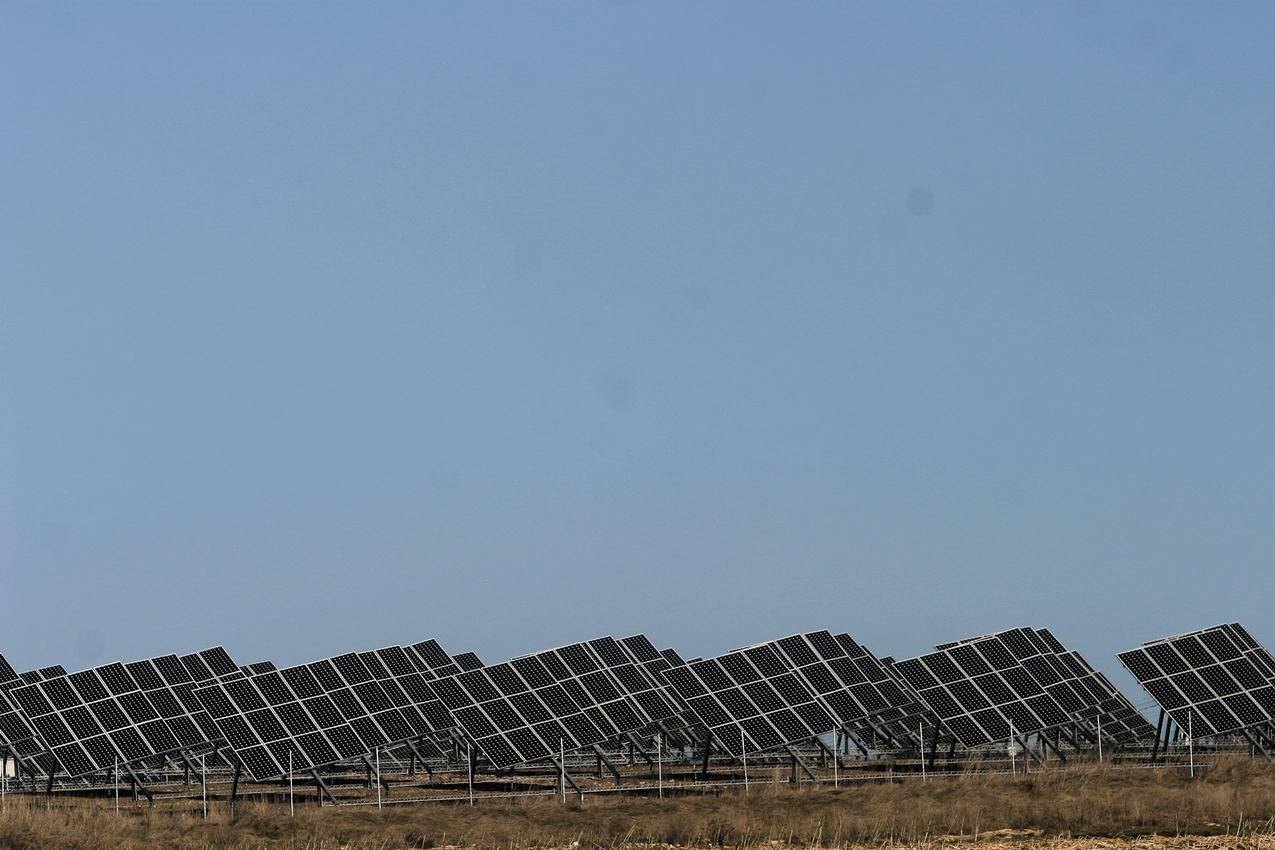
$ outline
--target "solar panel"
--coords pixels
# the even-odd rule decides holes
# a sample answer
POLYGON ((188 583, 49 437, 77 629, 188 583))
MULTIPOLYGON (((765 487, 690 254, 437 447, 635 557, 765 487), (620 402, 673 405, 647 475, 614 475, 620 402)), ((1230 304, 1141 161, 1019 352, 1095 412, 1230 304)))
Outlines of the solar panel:
POLYGON ((1109 682, 1103 683, 1094 670, 1078 653, 1070 650, 1047 629, 1022 627, 942 645, 940 649, 953 650, 976 642, 997 641, 1017 660, 1043 690, 1075 721, 1103 726, 1103 734, 1118 739, 1122 737, 1121 728, 1127 726, 1131 732, 1137 726, 1135 716, 1129 716, 1124 709, 1127 702, 1109 682))
POLYGON ((1029 655, 1018 653, 1019 660, 1042 688, 1053 697, 1069 716, 1077 720, 1094 720, 1101 712, 1101 703, 1111 695, 1101 686, 1093 669, 1079 654, 1063 645, 1048 629, 1022 628, 991 636, 1000 639, 1009 647, 1014 641, 1013 634, 1021 635, 1021 640, 1031 644, 1035 650, 1029 655))
POLYGON ((668 667, 668 662, 655 647, 646 635, 641 633, 622 638, 618 642, 634 662, 646 664, 663 662, 664 667, 668 667))
POLYGON ((198 681, 204 681, 225 676, 234 676, 242 673, 238 666, 223 647, 218 646, 180 657, 180 660, 192 678, 198 681))
POLYGON ((70 777, 112 769, 116 763, 127 765, 152 757, 206 748, 214 742, 215 728, 205 720, 201 728, 201 710, 188 693, 197 681, 191 673, 211 678, 225 671, 241 675, 221 647, 180 658, 174 655, 127 663, 114 663, 13 688, 12 698, 28 718, 41 746, 51 755, 56 769, 70 777))
POLYGON ((784 745, 810 739, 834 730, 838 723, 816 694, 772 644, 761 644, 663 671, 663 678, 701 726, 706 729, 723 749, 735 756, 771 750, 784 745))
POLYGON ((628 696, 637 702, 647 716, 653 719, 652 727, 662 727, 663 721, 675 720, 683 708, 665 684, 661 674, 672 665, 654 646, 645 634, 637 634, 615 641, 609 638, 605 640, 619 647, 626 658, 640 669, 642 676, 634 674, 616 657, 611 659, 608 665, 618 677, 628 696))
POLYGON ((827 630, 789 636, 763 644, 778 653, 792 671, 796 673, 843 727, 856 721, 892 712, 895 708, 864 671, 847 652, 847 645, 859 648, 847 635, 848 644, 844 644, 827 630))
POLYGON ((962 745, 971 747, 1009 739, 1011 732, 1026 734, 1062 725, 1069 721, 1069 716, 1019 660, 1040 655, 1040 646, 1020 629, 998 635, 975 639, 968 643, 952 644, 928 654, 896 663, 895 668, 920 698, 962 745))
MULTIPOLYGON (((836 638, 878 697, 889 708, 869 714, 872 720, 890 722, 903 720, 926 713, 926 709, 896 673, 865 646, 853 640, 849 634, 839 633, 836 638)), ((861 686, 859 690, 864 693, 865 698, 870 699, 870 692, 861 686)))
POLYGON ((598 744, 627 732, 635 732, 677 712, 659 683, 654 681, 613 638, 607 637, 516 658, 504 663, 468 670, 433 683, 437 692, 460 726, 490 763, 501 769, 535 762, 557 754, 560 747, 572 751, 598 744))
POLYGON ((631 661, 641 666, 648 676, 651 683, 660 688, 664 696, 671 699, 675 696, 663 684, 662 673, 674 665, 666 654, 656 649, 647 636, 643 634, 637 634, 617 641, 631 661))
MULTIPOLYGON (((645 635, 639 634, 620 639, 619 643, 636 663, 641 665, 655 683, 664 683, 663 672, 675 666, 683 666, 684 662, 673 649, 657 650, 645 635)), ((686 706, 681 699, 671 688, 664 686, 663 692, 672 705, 678 709, 677 716, 664 719, 638 733, 647 737, 657 733, 662 734, 662 740, 676 747, 694 745, 695 733, 686 715, 686 706)))
POLYGON ((1154 728, 1106 676, 1096 670, 1076 651, 1068 650, 1057 655, 1058 663, 1068 668, 1070 685, 1085 697, 1086 706, 1075 715, 1086 720, 1094 731, 1119 743, 1130 743, 1151 738, 1154 734, 1154 728))
POLYGON ((0 744, 13 756, 27 765, 33 765, 43 772, 49 772, 54 766, 50 757, 24 713, 12 700, 8 691, 0 689, 0 744))
MULTIPOLYGON (((203 742, 216 742, 220 740, 219 731, 193 692, 196 686, 205 682, 238 678, 244 675, 223 648, 215 647, 201 652, 179 657, 167 656, 155 659, 153 663, 164 683, 190 720, 175 715, 168 721, 182 741, 198 739, 203 742), (198 730, 198 736, 190 728, 191 722, 198 730)), ((146 675, 144 665, 136 663, 127 666, 139 680, 146 675)), ((159 705, 172 706, 166 696, 157 694, 151 698, 159 705)), ((201 749, 203 744, 189 746, 183 743, 183 749, 201 749)))
POLYGON ((51 769, 52 763, 32 726, 24 713, 11 697, 10 691, 24 683, 23 678, 13 671, 12 666, 0 654, 0 745, 17 759, 25 764, 46 772, 51 769))
POLYGON ((1133 743, 1154 738, 1155 728, 1115 685, 1102 673, 1093 669, 1084 658, 1075 652, 1075 659, 1091 671, 1096 688, 1102 695, 1095 718, 1095 729, 1100 729, 1103 735, 1112 739, 1119 743, 1133 743))
POLYGON ((1036 652, 1020 661, 1036 680, 1070 717, 1077 720, 1093 719, 1096 715, 1101 698, 1092 692, 1089 674, 1068 655, 1068 650, 1046 630, 1036 630, 1024 627, 1021 631, 1033 642, 1036 652))
POLYGON ((61 676, 65 676, 68 672, 60 665, 54 665, 25 672, 20 674, 21 681, 25 684, 29 684, 61 676))
POLYGON ((1275 660, 1240 624, 1223 624, 1198 631, 1146 643, 1139 648, 1117 654, 1118 658, 1179 727, 1198 736, 1231 734, 1275 719, 1275 660))
POLYGON ((481 659, 476 653, 470 652, 465 652, 455 656, 455 661, 462 671, 467 671, 476 670, 485 666, 481 659))
POLYGON ((910 684, 895 669, 895 659, 884 655, 876 660, 882 671, 889 676, 894 685, 904 696, 904 717, 895 719, 874 718, 852 721, 846 725, 846 730, 859 741, 864 750, 875 749, 882 743, 893 746, 911 746, 918 743, 919 727, 941 728, 941 724, 925 704, 918 698, 910 684))
POLYGON ((243 665, 240 669, 248 676, 256 675, 277 670, 277 666, 272 661, 266 660, 243 665))
POLYGON ((684 666, 686 662, 674 648, 667 648, 661 651, 661 654, 670 665, 676 667, 684 666))
POLYGON ((458 674, 462 669, 453 657, 442 648, 438 641, 432 639, 413 644, 407 648, 412 659, 419 670, 430 674, 433 679, 458 674))
POLYGON ((286 775, 290 764, 294 771, 307 770, 367 755, 377 748, 405 742, 451 727, 451 718, 437 698, 426 676, 419 671, 404 647, 393 646, 370 652, 352 653, 197 689, 195 693, 243 766, 259 782, 286 775))

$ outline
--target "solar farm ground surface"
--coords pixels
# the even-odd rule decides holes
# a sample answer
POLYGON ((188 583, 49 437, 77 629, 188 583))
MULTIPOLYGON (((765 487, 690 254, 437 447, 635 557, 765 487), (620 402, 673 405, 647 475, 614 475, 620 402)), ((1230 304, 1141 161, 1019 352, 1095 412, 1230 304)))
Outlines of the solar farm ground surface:
POLYGON ((294 818, 286 805, 244 801, 233 819, 223 806, 215 806, 206 822, 195 809, 165 800, 153 810, 125 799, 118 814, 99 800, 60 798, 49 811, 38 798, 8 798, 0 814, 0 847, 93 850, 290 848, 360 850, 367 848, 486 848, 755 847, 965 847, 1076 850, 1104 848, 1275 848, 1268 826, 1275 815, 1275 765, 1239 758, 1217 761, 1194 779, 1175 766, 1153 770, 1093 765, 1048 771, 1029 776, 977 775, 841 785, 763 783, 750 786, 668 797, 600 795, 564 802, 550 796, 486 801, 480 805, 391 806, 386 809, 300 805, 294 818))

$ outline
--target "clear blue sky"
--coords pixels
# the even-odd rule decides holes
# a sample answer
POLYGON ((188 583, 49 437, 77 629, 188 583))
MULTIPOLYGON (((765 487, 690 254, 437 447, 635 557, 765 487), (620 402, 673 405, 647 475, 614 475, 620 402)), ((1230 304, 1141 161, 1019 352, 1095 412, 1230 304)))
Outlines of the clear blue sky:
POLYGON ((845 629, 883 654, 913 655, 938 642, 1025 623, 1048 626, 1110 672, 1115 651, 1164 634, 1237 618, 1273 646, 1275 258, 1275 5, 1268 3, 732 3, 2 4, 0 48, 0 649, 17 665, 97 663, 225 643, 240 661, 293 661, 430 636, 493 660, 582 638, 639 631, 695 655, 813 627, 845 629))

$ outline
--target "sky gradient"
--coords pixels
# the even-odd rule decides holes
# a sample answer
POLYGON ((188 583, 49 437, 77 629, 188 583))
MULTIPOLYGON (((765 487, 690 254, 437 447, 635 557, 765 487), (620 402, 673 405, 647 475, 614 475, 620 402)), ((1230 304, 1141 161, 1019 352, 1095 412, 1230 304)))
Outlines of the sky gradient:
POLYGON ((493 661, 595 635, 642 632, 690 657, 815 627, 846 630, 881 654, 916 655, 936 643, 1022 624, 1046 626, 1110 673, 1116 651, 1159 636, 1237 619, 1274 647, 1275 454, 1272 450, 1275 180, 1275 5, 1267 3, 732 3, 1 4, 0 50, 0 650, 22 669, 59 662, 73 668, 224 643, 242 664, 268 657, 281 664, 430 637, 493 661))

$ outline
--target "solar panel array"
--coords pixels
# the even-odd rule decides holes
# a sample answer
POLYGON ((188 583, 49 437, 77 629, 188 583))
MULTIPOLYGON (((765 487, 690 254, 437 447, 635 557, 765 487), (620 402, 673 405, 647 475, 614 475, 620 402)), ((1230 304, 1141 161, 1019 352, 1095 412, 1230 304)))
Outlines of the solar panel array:
POLYGON ((1155 735, 1155 728, 1103 673, 1094 669, 1079 653, 1074 653, 1075 660, 1087 669, 1093 677, 1097 687, 1103 695, 1095 721, 1095 730, 1119 743, 1128 744, 1143 740, 1149 740, 1155 735))
MULTIPOLYGON (((673 665, 665 655, 656 648, 644 633, 619 639, 618 643, 630 660, 644 670, 650 683, 662 688, 663 684, 662 673, 673 665)), ((671 691, 664 688, 663 693, 677 708, 681 708, 671 691)), ((669 718, 658 718, 661 720, 669 718)))
MULTIPOLYGON (((452 656, 435 640, 340 656, 280 670, 270 660, 238 667, 224 649, 107 665, 69 674, 57 665, 19 674, 0 656, 0 746, 32 767, 73 778, 162 757, 228 748, 253 779, 264 781, 305 770, 382 755, 442 757, 458 736, 466 736, 496 769, 507 769, 632 736, 662 733, 676 745, 710 739, 731 755, 765 752, 841 730, 865 742, 881 734, 890 746, 918 744, 932 729, 970 748, 1008 739, 1011 728, 1021 735, 1074 725, 1122 743, 1150 739, 1156 730, 1108 679, 1046 629, 1019 628, 941 646, 931 653, 903 661, 878 657, 847 634, 815 630, 688 662, 672 649, 659 650, 645 635, 601 638, 486 666, 474 652, 452 656)), ((1147 644, 1120 657, 1183 728, 1192 723, 1199 734, 1226 734, 1275 718, 1275 659, 1240 626, 1233 624, 1147 644)))
MULTIPOLYGON (((665 670, 662 676, 688 710, 722 748, 736 757, 820 736, 834 730, 839 723, 803 678, 771 643, 746 648, 665 670)), ((830 656, 824 659, 818 647, 809 650, 820 659, 811 668, 846 654, 829 634, 824 631, 830 641, 819 641, 819 646, 830 656)))
POLYGON ((369 755, 376 749, 404 742, 450 728, 451 717, 439 702, 427 676, 419 671, 409 652, 398 645, 370 652, 351 653, 232 681, 221 682, 195 691, 223 737, 248 773, 258 782, 286 775, 289 769, 307 770, 369 755))
POLYGON ((1118 654, 1118 658, 1179 727, 1199 736, 1232 734, 1275 719, 1275 658, 1238 623, 1220 625, 1174 637, 1164 638, 1118 654))
POLYGON ((772 648, 785 662, 789 670, 797 674, 841 726, 886 712, 893 708, 848 655, 839 640, 827 630, 785 637, 762 645, 772 648))
POLYGON ((910 713, 907 717, 898 719, 868 718, 848 723, 846 729, 861 745, 864 750, 874 749, 882 742, 894 746, 910 746, 919 743, 918 725, 935 727, 939 722, 921 701, 911 686, 895 669, 895 659, 886 655, 876 659, 876 663, 904 696, 906 703, 916 707, 915 713, 910 713))
POLYGON ((661 687, 640 664, 635 663, 615 639, 606 637, 517 658, 505 663, 471 669, 435 682, 434 688, 458 724, 488 761, 502 769, 554 757, 561 749, 571 751, 596 745, 628 732, 635 732, 678 712, 661 687))
POLYGON ((1099 683, 1075 652, 1067 648, 1046 629, 1036 630, 1024 627, 1023 632, 1034 636, 1040 649, 1039 654, 1023 660, 1024 665, 1044 688, 1073 720, 1084 721, 1095 720, 1101 711, 1101 704, 1105 696, 1099 683))
MULTIPOLYGON (((663 673, 673 667, 686 664, 673 649, 658 650, 645 635, 640 634, 620 639, 619 643, 634 661, 644 668, 653 681, 664 684, 663 673)), ((677 716, 663 719, 642 730, 638 734, 645 737, 660 735, 663 743, 675 747, 696 746, 699 742, 696 732, 686 717, 686 705, 672 689, 665 686, 664 694, 677 709, 677 716)))
MULTIPOLYGON (((1096 671, 1078 652, 1069 649, 1047 629, 1022 628, 983 637, 1007 636, 1012 632, 1036 647, 1039 654, 1023 659, 1024 665, 1037 681, 1072 718, 1117 743, 1127 743, 1148 738, 1154 734, 1154 729, 1129 701, 1107 678, 1096 671)), ((950 647, 980 639, 975 638, 943 646, 950 647)))
POLYGON ((920 657, 897 662, 895 668, 932 712, 962 745, 971 747, 1007 740, 1012 734, 1028 734, 1063 725, 1070 717, 1029 671, 1024 662, 1041 656, 1043 646, 1023 630, 1017 629, 944 647, 920 657))
POLYGON ((895 673, 866 647, 855 641, 848 633, 839 633, 835 638, 862 674, 870 691, 864 685, 852 686, 851 690, 864 695, 863 700, 870 700, 875 692, 877 704, 885 704, 885 709, 871 711, 866 717, 883 722, 901 721, 924 713, 926 709, 915 697, 895 673))
POLYGON ((52 757, 54 769, 71 778, 162 755, 204 749, 216 741, 216 731, 191 694, 194 685, 224 676, 243 676, 223 648, 218 647, 186 656, 171 655, 128 663, 114 663, 13 688, 11 697, 29 720, 43 749, 52 757))

